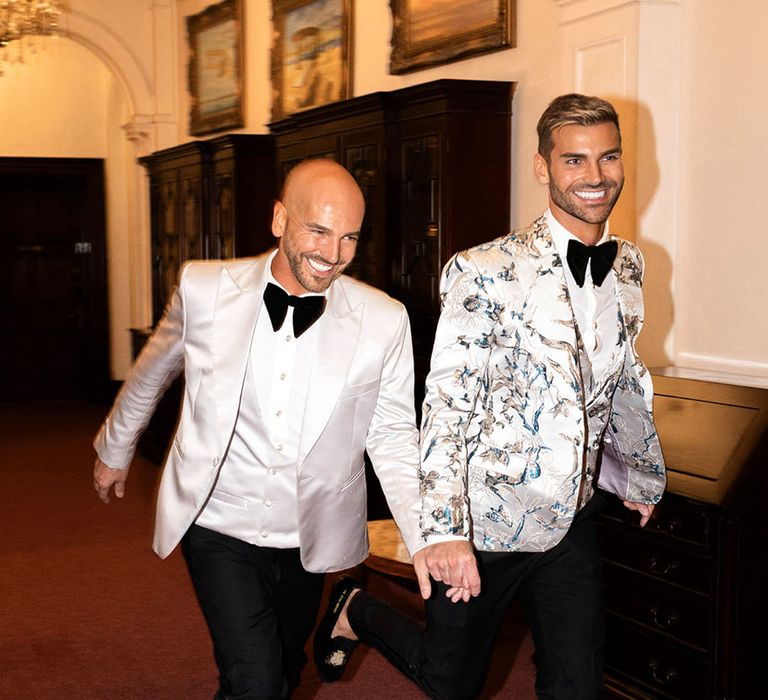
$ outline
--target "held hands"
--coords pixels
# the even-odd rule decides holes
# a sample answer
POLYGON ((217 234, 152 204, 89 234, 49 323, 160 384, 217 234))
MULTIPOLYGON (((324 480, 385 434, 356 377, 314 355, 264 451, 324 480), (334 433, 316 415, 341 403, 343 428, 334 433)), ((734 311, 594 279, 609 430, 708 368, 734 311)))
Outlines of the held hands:
POLYGON ((105 503, 110 503, 109 492, 110 488, 114 486, 114 493, 116 497, 123 498, 125 491, 125 483, 128 473, 128 469, 114 469, 109 467, 97 457, 94 464, 93 481, 95 489, 100 499, 105 503))
POLYGON ((639 523, 640 527, 645 527, 651 517, 655 507, 654 505, 627 501, 623 501, 623 505, 628 509, 638 511, 642 515, 639 523))
POLYGON ((453 540, 432 544, 415 553, 412 558, 422 598, 426 600, 432 595, 430 577, 449 586, 446 595, 455 603, 461 600, 467 602, 471 596, 478 596, 482 587, 474 552, 471 543, 465 540, 453 540))

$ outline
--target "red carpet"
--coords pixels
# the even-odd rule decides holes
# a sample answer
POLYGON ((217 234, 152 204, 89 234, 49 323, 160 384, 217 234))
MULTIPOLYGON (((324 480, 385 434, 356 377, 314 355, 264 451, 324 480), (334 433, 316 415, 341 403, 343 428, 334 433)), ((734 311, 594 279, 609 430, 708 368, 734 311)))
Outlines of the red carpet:
MULTIPOLYGON (((199 700, 211 700, 216 689, 216 673, 208 638, 179 551, 163 562, 150 551, 153 497, 158 467, 139 458, 132 467, 125 499, 102 505, 92 488, 91 471, 94 456, 90 442, 107 409, 77 402, 21 405, 0 404, 0 618, 0 698, 39 700, 199 700)), ((310 663, 294 700, 410 700, 424 697, 416 688, 392 669, 376 651, 360 648, 343 683, 321 686, 310 663)), ((511 619, 499 641, 483 698, 534 699, 530 640, 523 626, 511 619)), ((370 590, 418 613, 418 596, 394 582, 373 574, 369 579, 370 590)))

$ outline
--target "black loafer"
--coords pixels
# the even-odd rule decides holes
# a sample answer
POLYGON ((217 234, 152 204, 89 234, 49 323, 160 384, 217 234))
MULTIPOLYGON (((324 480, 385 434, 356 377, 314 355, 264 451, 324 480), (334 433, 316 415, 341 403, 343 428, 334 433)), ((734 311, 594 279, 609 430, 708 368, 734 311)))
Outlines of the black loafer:
POLYGON ((319 678, 324 682, 328 683, 335 682, 341 679, 348 661, 359 642, 341 636, 331 637, 332 632, 350 594, 357 589, 362 589, 360 582, 351 577, 343 577, 334 585, 329 598, 328 608, 315 633, 313 643, 313 654, 319 678))

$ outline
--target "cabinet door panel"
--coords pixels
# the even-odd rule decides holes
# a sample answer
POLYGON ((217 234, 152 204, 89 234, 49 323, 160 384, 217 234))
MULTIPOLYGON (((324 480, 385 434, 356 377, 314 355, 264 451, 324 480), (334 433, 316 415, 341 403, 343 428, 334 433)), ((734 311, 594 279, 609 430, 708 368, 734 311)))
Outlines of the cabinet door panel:
POLYGON ((158 321, 167 303, 170 292, 177 282, 180 264, 182 257, 178 227, 179 193, 178 183, 174 180, 162 182, 152 188, 153 228, 152 244, 153 254, 153 318, 158 321))
POLYGON ((373 128, 343 134, 341 138, 341 162, 351 172, 361 189, 366 203, 366 209, 355 259, 347 269, 347 273, 378 288, 385 289, 387 282, 386 208, 386 176, 384 158, 384 128, 373 128))
POLYGON ((399 224, 399 235, 393 260, 394 266, 391 284, 393 293, 405 303, 411 316, 417 377, 426 376, 439 310, 440 243, 441 223, 440 193, 441 136, 436 133, 400 139, 399 148, 399 182, 400 190, 398 216, 399 224))
POLYGON ((181 252, 183 260, 204 258, 203 245, 203 185, 201 177, 197 175, 183 178, 181 185, 181 210, 180 215, 182 224, 181 247, 181 252))
POLYGON ((414 138, 403 139, 400 143, 400 201, 399 214, 401 243, 400 254, 400 280, 393 280, 407 296, 412 307, 433 306, 439 301, 437 291, 439 274, 440 198, 440 156, 441 140, 438 133, 414 138))
POLYGON ((335 134, 326 135, 309 138, 298 143, 278 144, 277 151, 277 174, 280 187, 284 184, 288 172, 296 165, 303 160, 311 158, 327 158, 338 161, 340 160, 339 136, 335 134))
POLYGON ((235 228, 234 217, 234 183, 231 173, 215 173, 213 178, 211 196, 212 226, 206 252, 208 258, 226 259, 235 257, 235 249, 234 232, 235 228))

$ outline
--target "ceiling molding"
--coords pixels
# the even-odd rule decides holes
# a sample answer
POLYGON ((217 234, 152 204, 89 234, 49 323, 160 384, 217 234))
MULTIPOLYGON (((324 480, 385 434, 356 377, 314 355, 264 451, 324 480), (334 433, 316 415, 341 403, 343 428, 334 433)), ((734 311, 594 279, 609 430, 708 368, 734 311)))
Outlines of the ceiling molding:
POLYGON ((551 0, 562 9, 561 24, 566 24, 627 7, 640 7, 658 6, 681 7, 684 0, 551 0))

